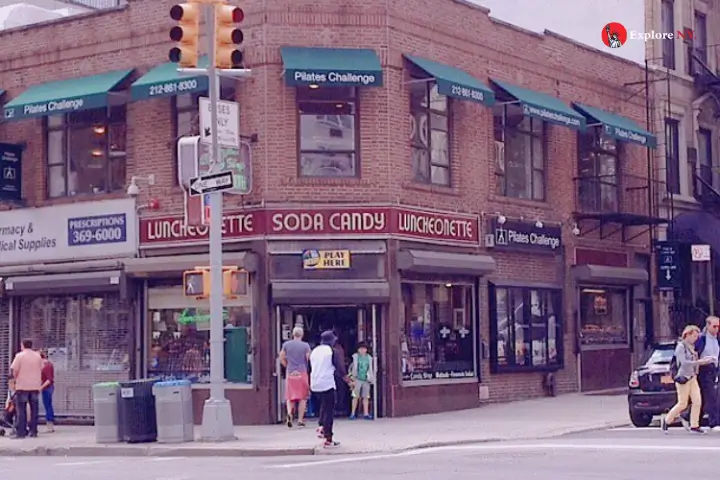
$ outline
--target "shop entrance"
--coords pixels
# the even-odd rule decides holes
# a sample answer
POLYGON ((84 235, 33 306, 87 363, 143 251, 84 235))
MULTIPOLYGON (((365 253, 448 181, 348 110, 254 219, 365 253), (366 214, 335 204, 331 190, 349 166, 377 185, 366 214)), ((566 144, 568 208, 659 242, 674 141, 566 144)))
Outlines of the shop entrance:
MULTIPOLYGON (((321 332, 332 329, 338 339, 337 348, 342 352, 346 369, 351 365, 352 357, 361 342, 367 345, 369 353, 376 359, 376 368, 379 368, 379 352, 377 337, 378 309, 375 305, 368 307, 356 306, 280 306, 276 307, 277 325, 277 350, 279 350, 283 342, 290 339, 295 326, 301 326, 305 331, 304 340, 313 348, 319 344, 321 332)), ((335 415, 339 417, 346 417, 350 414, 351 402, 351 391, 345 383, 339 383, 335 415)), ((276 369, 277 381, 278 422, 285 418, 285 400, 284 383, 285 373, 278 362, 276 369)), ((308 418, 316 417, 318 413, 317 404, 311 397, 308 410, 308 418)), ((373 412, 377 412, 378 400, 377 384, 373 389, 371 403, 373 412)))

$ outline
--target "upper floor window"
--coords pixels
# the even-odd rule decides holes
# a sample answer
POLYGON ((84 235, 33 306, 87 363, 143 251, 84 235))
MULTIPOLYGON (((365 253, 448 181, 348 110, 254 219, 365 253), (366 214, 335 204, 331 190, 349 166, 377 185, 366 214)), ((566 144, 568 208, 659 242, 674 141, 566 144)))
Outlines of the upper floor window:
POLYGON ((681 194, 680 183, 680 148, 679 133, 680 129, 678 120, 665 118, 665 142, 666 164, 666 170, 667 192, 675 194, 681 194))
POLYGON ((578 140, 578 171, 579 183, 577 187, 580 204, 583 211, 600 212, 617 212, 619 207, 618 171, 619 149, 618 142, 614 139, 602 134, 602 128, 593 128, 586 132, 579 133, 578 140))
POLYGON ((707 42, 707 27, 706 16, 699 12, 695 12, 693 36, 694 53, 697 58, 705 64, 707 65, 708 61, 707 42))
POLYGON ((298 176, 303 177, 350 177, 359 176, 359 148, 357 90, 352 87, 327 87, 323 88, 299 87, 297 91, 298 125, 298 176))
MULTIPOLYGON (((674 4, 673 0, 662 0, 661 7, 661 16, 662 32, 671 33, 675 34, 674 8, 674 4)), ((670 69, 675 69, 675 44, 674 35, 663 39, 662 42, 662 49, 663 67, 670 69)))
POLYGON ((515 104, 508 104, 495 107, 494 112, 495 167, 496 187, 498 194, 509 197, 543 201, 545 197, 545 127, 544 122, 524 115, 521 105, 515 104))
MULTIPOLYGON (((173 98, 173 149, 177 148, 177 139, 184 136, 190 136, 199 135, 199 97, 207 97, 207 92, 200 93, 189 93, 178 95, 173 98)), ((221 79, 220 99, 227 101, 235 101, 236 96, 235 79, 229 79, 228 83, 221 79)), ((173 179, 176 184, 178 180, 177 172, 174 172, 173 179)), ((177 169, 177 162, 172 162, 174 169, 177 169)))
POLYGON ((116 107, 96 109, 46 117, 47 143, 47 192, 49 198, 87 194, 105 193, 124 189, 126 173, 126 110, 124 105, 116 107))
POLYGON ((439 93, 436 82, 423 79, 416 79, 410 86, 411 134, 412 164, 414 180, 423 183, 445 186, 450 186, 450 140, 449 136, 450 120, 449 116, 450 104, 448 97, 439 93))

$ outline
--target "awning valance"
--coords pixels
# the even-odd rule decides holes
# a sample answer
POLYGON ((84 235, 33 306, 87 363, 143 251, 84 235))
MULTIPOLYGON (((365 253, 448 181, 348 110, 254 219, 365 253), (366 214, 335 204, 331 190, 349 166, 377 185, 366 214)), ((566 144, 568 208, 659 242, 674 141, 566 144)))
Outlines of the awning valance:
POLYGON ((444 64, 420 57, 408 55, 404 55, 405 58, 428 75, 435 79, 439 93, 446 96, 463 100, 469 100, 484 104, 489 106, 494 104, 495 100, 495 94, 486 84, 463 70, 444 64))
POLYGON ((575 109, 586 117, 589 125, 600 124, 603 126, 604 133, 618 140, 631 142, 651 148, 655 148, 657 145, 656 137, 629 118, 605 111, 601 109, 580 104, 574 103, 573 105, 575 109))
POLYGON ((285 84, 289 86, 325 86, 348 87, 378 87, 383 85, 383 73, 381 63, 375 51, 370 49, 320 48, 287 46, 280 49, 284 67, 285 84))
POLYGON ((390 290, 388 282, 360 282, 354 281, 350 282, 330 281, 289 281, 285 282, 273 282, 271 286, 272 304, 317 305, 370 304, 375 303, 388 303, 390 298, 390 290))
POLYGON ((464 254, 443 252, 427 250, 400 250, 397 257, 397 266, 399 270, 408 272, 432 274, 483 276, 490 274, 495 271, 496 263, 492 257, 485 255, 464 254))
POLYGON ((112 271, 82 272, 74 273, 37 275, 10 277, 4 280, 4 289, 7 294, 13 296, 48 294, 66 294, 92 292, 119 291, 124 292, 126 287, 124 273, 119 271, 112 271))
POLYGON ((135 69, 131 69, 103 73, 85 77, 75 78, 41 84, 30 87, 17 97, 4 105, 4 119, 8 121, 62 114, 104 107, 108 106, 111 92, 115 90, 129 78, 135 69))
POLYGON ((647 282, 649 278, 649 273, 645 270, 637 268, 630 268, 614 267, 598 265, 576 265, 571 268, 575 283, 585 283, 603 285, 616 285, 627 286, 638 285, 647 282))
MULTIPOLYGON (((130 276, 142 277, 147 276, 179 275, 182 271, 192 270, 199 266, 209 266, 209 258, 208 254, 198 254, 194 255, 180 255, 149 257, 128 259, 124 261, 126 273, 130 276)), ((243 269, 251 273, 255 272, 259 267, 259 259, 257 254, 252 252, 228 252, 223 254, 223 266, 235 266, 243 269)))
POLYGON ((522 107, 524 115, 536 118, 543 121, 581 130, 585 130, 585 118, 569 106, 559 99, 548 94, 532 90, 502 81, 494 80, 490 81, 506 96, 510 97, 519 103, 522 107))

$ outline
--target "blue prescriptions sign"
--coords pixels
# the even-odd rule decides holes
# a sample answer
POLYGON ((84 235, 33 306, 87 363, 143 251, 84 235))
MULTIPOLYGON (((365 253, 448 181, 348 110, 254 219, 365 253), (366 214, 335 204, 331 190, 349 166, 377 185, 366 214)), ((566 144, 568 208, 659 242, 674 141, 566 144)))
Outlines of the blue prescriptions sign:
POLYGON ((68 245, 72 247, 77 246, 118 243, 126 242, 127 238, 127 220, 125 212, 117 214, 102 215, 73 218, 68 219, 67 223, 68 241, 68 245))

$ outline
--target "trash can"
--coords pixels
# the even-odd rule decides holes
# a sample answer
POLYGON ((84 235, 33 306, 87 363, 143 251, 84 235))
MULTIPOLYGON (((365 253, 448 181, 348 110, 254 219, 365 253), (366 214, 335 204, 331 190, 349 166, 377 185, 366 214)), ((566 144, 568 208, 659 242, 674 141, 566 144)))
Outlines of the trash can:
POLYGON ((187 380, 157 382, 152 389, 155 396, 157 427, 157 440, 161 443, 173 443, 190 442, 194 440, 194 428, 191 383, 187 380))
POLYGON ((157 431, 155 401, 152 387, 158 381, 155 379, 144 379, 140 380, 120 382, 119 422, 124 442, 131 443, 153 442, 157 440, 157 431))
POLYGON ((117 382, 105 382, 93 385, 92 389, 93 395, 94 417, 94 422, 96 438, 96 443, 114 443, 123 441, 119 426, 118 415, 118 401, 120 397, 120 384, 117 382))

